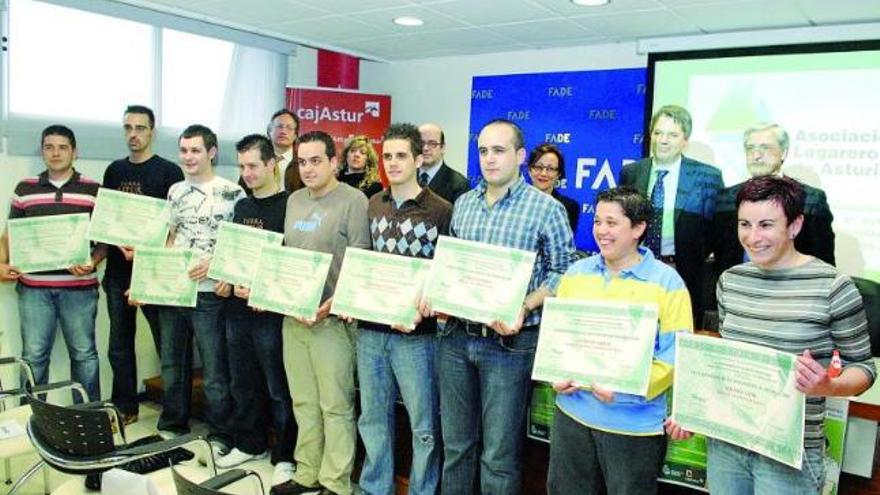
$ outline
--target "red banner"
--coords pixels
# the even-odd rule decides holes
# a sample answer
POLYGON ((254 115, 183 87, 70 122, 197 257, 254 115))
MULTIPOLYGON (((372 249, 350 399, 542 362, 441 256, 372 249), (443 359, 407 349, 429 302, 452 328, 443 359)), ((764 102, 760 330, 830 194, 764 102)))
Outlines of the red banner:
POLYGON ((308 88, 294 88, 288 87, 286 91, 286 107, 295 113, 300 119, 300 134, 318 129, 331 135, 336 143, 340 164, 342 160, 341 154, 346 141, 356 135, 365 135, 371 140, 379 158, 379 173, 384 185, 388 183, 381 165, 381 137, 390 124, 391 104, 391 96, 328 89, 308 88))

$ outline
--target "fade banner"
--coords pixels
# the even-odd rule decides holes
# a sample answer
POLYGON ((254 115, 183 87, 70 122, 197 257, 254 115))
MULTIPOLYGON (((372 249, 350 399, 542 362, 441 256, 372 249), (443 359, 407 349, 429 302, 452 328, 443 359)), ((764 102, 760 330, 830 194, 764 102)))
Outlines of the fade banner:
MULTIPOLYGON (((477 136, 481 127, 491 119, 504 118, 516 123, 523 129, 527 151, 545 142, 556 144, 565 157, 565 178, 559 181, 558 191, 581 204, 581 214, 575 239, 578 249, 590 252, 597 251, 591 230, 595 193, 616 186, 622 165, 641 158, 646 87, 646 68, 486 76, 474 77, 472 81, 468 175, 474 185, 480 176, 477 136)), ((521 173, 528 179, 527 169, 524 163, 521 173)))
MULTIPOLYGON (((316 130, 324 131, 332 136, 337 146, 337 152, 341 153, 347 140, 356 135, 365 135, 370 139, 381 161, 381 136, 390 124, 391 112, 391 97, 387 95, 371 94, 345 90, 317 88, 288 87, 286 91, 286 107, 300 118, 300 134, 316 130)), ((383 184, 388 184, 381 166, 379 170, 383 184)))

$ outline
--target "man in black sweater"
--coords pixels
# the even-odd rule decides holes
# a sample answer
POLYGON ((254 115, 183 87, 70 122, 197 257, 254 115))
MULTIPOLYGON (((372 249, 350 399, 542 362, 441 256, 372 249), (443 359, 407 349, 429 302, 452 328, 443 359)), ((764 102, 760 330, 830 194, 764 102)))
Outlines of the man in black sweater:
MULTIPOLYGON (((277 485, 289 480, 293 472, 292 456, 296 436, 291 399, 282 356, 282 332, 283 315, 266 311, 258 311, 248 307, 249 287, 222 283, 218 285, 217 294, 229 298, 226 303, 226 338, 230 376, 230 390, 234 400, 232 427, 233 447, 229 453, 215 461, 219 468, 227 469, 266 455, 268 426, 273 426, 278 437, 271 454, 271 461, 275 468, 272 484, 277 485)), ((288 193, 280 188, 280 176, 271 142, 265 136, 254 134, 245 137, 236 144, 242 180, 251 191, 251 195, 235 204, 233 223, 283 234, 288 193)))
MULTIPOLYGON (((124 293, 130 286, 132 268, 133 250, 130 246, 109 247, 105 276, 102 283, 106 296, 110 325, 108 357, 113 371, 112 402, 122 411, 126 425, 136 421, 138 417, 136 351, 135 353, 136 308, 129 305, 124 293)), ((104 172, 103 187, 129 193, 165 199, 171 185, 183 180, 183 174, 179 166, 155 154, 152 150, 152 142, 155 136, 155 118, 152 109, 139 105, 131 105, 126 108, 123 118, 123 130, 129 152, 127 157, 112 162, 104 172)), ((157 306, 140 306, 150 327, 157 353, 161 350, 160 339, 161 334, 157 306)))

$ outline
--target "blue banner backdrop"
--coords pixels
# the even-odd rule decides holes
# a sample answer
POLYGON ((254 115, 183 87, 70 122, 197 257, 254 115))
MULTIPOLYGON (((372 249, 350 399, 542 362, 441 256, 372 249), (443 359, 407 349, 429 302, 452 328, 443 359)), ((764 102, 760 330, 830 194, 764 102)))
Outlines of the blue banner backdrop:
MULTIPOLYGON (((616 186, 622 166, 640 158, 643 139, 645 94, 646 88, 646 68, 473 77, 472 81, 468 175, 474 185, 480 177, 477 137, 481 127, 491 119, 504 118, 516 122, 524 131, 527 151, 547 141, 556 144, 565 157, 565 179, 558 185, 559 192, 581 203, 581 214, 575 239, 578 249, 591 252, 598 250, 592 236, 593 201, 597 192, 616 186)), ((525 163, 521 172, 529 180, 525 163)))

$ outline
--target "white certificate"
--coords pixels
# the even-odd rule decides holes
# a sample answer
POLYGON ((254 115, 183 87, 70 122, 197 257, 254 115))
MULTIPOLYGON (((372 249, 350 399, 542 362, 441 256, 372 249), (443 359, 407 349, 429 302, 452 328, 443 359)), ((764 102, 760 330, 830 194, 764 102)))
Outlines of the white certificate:
POLYGON ((154 197, 123 192, 102 187, 98 193, 88 232, 88 238, 94 241, 119 246, 142 247, 164 247, 169 229, 170 207, 168 201, 154 197))
POLYGON ((430 269, 430 260, 376 252, 352 247, 347 247, 334 295, 331 312, 335 314, 343 314, 357 319, 390 325, 400 325, 406 328, 413 329, 417 311, 417 304, 430 269))
POLYGON ((499 320, 510 327, 515 323, 525 298, 537 253, 449 237, 440 235, 424 295, 435 311, 486 324, 499 320))
POLYGON ((532 376, 534 380, 552 382, 572 380, 578 385, 587 387, 593 384, 618 392, 643 396, 647 394, 653 357, 653 347, 657 331, 658 307, 653 304, 632 304, 602 301, 590 301, 571 299, 548 298, 544 301, 541 325, 532 376))
POLYGON ((30 273, 51 270, 66 269, 72 266, 91 263, 90 246, 86 237, 89 221, 89 213, 39 216, 11 219, 6 223, 9 243, 9 263, 23 273, 30 273))
POLYGON ((283 246, 265 245, 262 250, 248 301, 248 306, 305 319, 314 319, 321 302, 323 290, 332 260, 332 255, 324 253, 283 246))
POLYGON ((262 248, 266 245, 280 245, 283 240, 283 235, 279 233, 224 221, 219 224, 217 240, 207 276, 211 279, 218 280, 241 286, 250 287, 253 281, 262 248))
POLYGON ((673 419, 686 430, 704 434, 747 449, 798 469, 802 466, 805 403, 805 395, 796 389, 795 370, 796 356, 761 346, 724 339, 678 333, 672 412, 673 419))

